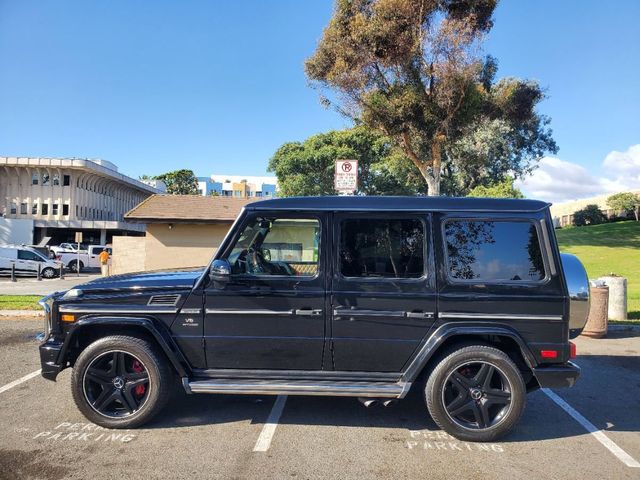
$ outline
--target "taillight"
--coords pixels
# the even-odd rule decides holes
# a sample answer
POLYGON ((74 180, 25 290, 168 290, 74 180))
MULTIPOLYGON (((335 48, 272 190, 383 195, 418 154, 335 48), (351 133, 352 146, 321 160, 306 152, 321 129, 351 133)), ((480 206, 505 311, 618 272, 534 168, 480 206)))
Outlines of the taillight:
POLYGON ((569 343, 570 349, 570 359, 575 359, 577 356, 577 349, 576 344, 570 341, 569 343))
POLYGON ((555 350, 541 350, 540 354, 541 358, 550 359, 554 359, 558 357, 558 352, 555 350))
POLYGON ((56 255, 55 258, 56 260, 60 261, 61 259, 61 255, 56 255))

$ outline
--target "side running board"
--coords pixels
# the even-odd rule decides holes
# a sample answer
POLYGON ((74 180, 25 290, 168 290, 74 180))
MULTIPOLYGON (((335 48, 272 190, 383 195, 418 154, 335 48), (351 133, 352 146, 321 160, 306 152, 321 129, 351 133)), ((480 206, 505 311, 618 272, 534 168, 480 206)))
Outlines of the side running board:
POLYGON ((404 398, 412 383, 402 382, 386 383, 382 382, 324 381, 266 380, 238 379, 222 379, 190 380, 183 377, 182 382, 187 393, 245 394, 334 396, 364 397, 371 398, 404 398))

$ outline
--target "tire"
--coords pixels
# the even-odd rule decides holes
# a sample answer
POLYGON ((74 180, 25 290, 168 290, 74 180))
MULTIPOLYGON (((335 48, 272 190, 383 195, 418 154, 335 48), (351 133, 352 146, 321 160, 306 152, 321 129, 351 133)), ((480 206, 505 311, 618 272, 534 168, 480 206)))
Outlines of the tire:
POLYGON ((43 278, 50 279, 54 278, 56 275, 56 273, 54 269, 50 267, 47 267, 41 271, 41 275, 43 278))
POLYGON ((78 273, 82 271, 84 267, 84 265, 82 261, 73 260, 69 262, 68 266, 69 270, 75 273, 78 273), (79 268, 75 267, 79 264, 79 268))
POLYGON ((147 422, 160 412, 169 400, 173 377, 165 358, 155 345, 143 339, 127 336, 108 336, 95 341, 82 351, 74 365, 71 381, 72 394, 78 408, 89 421, 106 428, 135 428, 147 422))
POLYGON ((445 354, 430 374, 425 387, 425 400, 430 414, 438 426, 451 435, 461 440, 477 442, 492 441, 504 435, 512 429, 518 421, 524 409, 526 397, 526 388, 519 369, 507 354, 495 348, 484 345, 472 345, 458 348, 445 354))

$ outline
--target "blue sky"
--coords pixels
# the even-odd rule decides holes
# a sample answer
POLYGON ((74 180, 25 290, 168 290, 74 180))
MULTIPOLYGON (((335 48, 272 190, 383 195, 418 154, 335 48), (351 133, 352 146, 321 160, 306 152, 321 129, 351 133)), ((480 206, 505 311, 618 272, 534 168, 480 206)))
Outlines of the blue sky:
MULTIPOLYGON (((282 142, 302 139, 314 133, 349 126, 346 120, 319 105, 317 93, 308 87, 303 71, 303 60, 311 54, 333 8, 329 0, 212 1, 60 1, 0 0, 0 155, 103 158, 117 164, 122 172, 134 176, 159 173, 176 168, 192 168, 198 176, 215 173, 264 175, 269 157, 282 142)), ((606 3, 593 1, 507 0, 498 5, 493 29, 484 49, 500 61, 499 77, 512 75, 537 79, 548 89, 549 98, 540 107, 550 117, 560 150, 556 158, 544 163, 539 173, 523 186, 527 192, 557 198, 560 191, 583 196, 584 177, 575 185, 556 185, 545 192, 553 168, 596 179, 593 190, 617 188, 621 178, 625 186, 640 188, 640 154, 631 147, 640 143, 640 2, 631 0, 606 3), (602 164, 616 150, 611 165, 623 164, 628 171, 611 173, 602 164)))

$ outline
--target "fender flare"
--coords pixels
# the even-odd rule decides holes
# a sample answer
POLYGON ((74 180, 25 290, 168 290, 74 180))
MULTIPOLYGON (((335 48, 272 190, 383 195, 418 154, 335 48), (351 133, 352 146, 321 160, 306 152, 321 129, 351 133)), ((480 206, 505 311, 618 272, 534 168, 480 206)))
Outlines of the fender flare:
POLYGON ((125 317, 103 316, 90 315, 92 316, 84 316, 77 320, 67 334, 58 358, 58 364, 62 365, 66 365, 66 357, 70 346, 78 336, 89 327, 94 326, 117 326, 142 328, 151 334, 166 355, 180 377, 190 376, 191 372, 189 364, 176 344, 169 333, 167 327, 161 322, 155 319, 147 317, 125 317))
POLYGON ((413 382, 418 375, 437 351, 440 346, 448 339, 455 336, 470 335, 487 335, 507 337, 515 341, 518 345, 525 361, 528 367, 532 369, 537 366, 537 362, 526 343, 516 330, 507 325, 500 325, 475 322, 456 322, 442 324, 429 335, 419 348, 417 353, 409 363, 402 376, 402 380, 408 382, 413 382))

